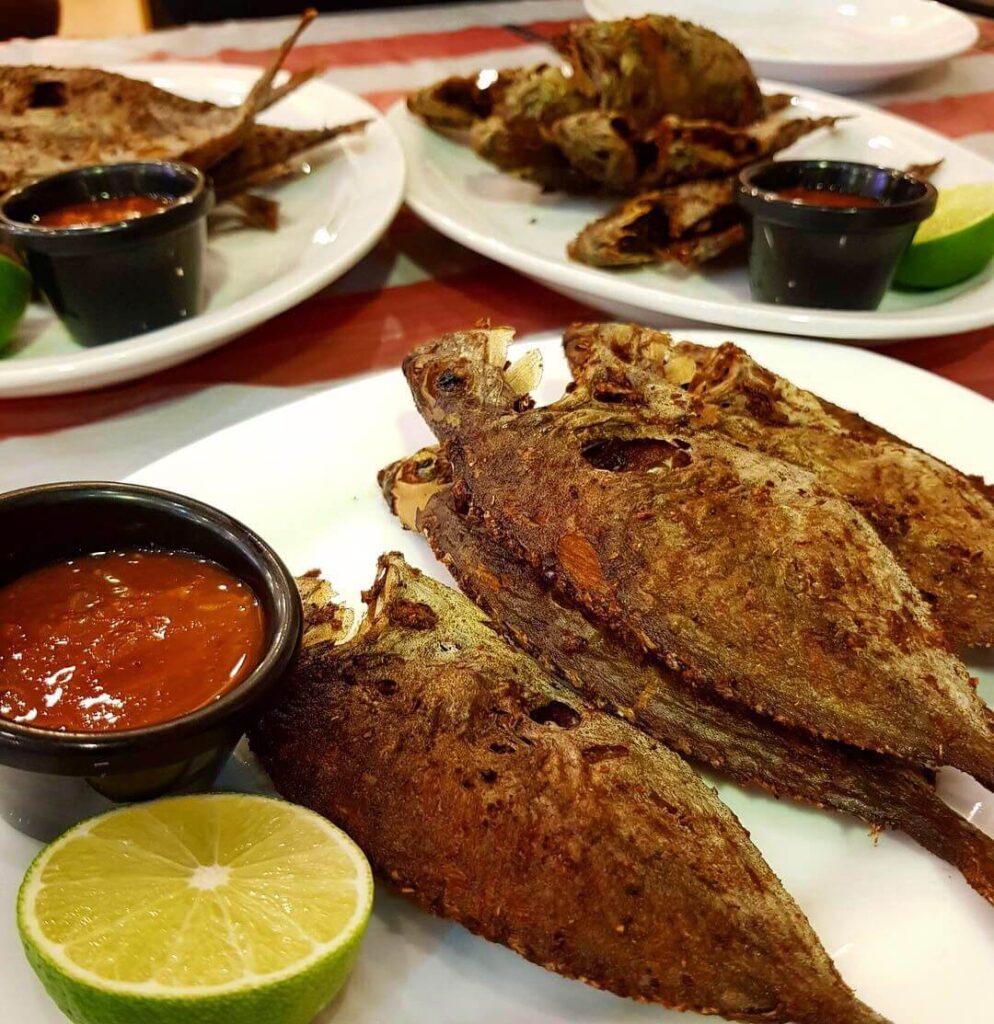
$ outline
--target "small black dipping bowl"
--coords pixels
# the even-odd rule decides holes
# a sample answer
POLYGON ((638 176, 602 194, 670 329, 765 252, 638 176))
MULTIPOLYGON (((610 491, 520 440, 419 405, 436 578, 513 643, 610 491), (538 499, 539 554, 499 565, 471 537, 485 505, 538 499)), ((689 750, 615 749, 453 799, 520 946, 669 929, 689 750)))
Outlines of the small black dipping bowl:
POLYGON ((932 185, 906 172, 867 164, 822 160, 767 161, 740 172, 736 198, 740 207, 750 216, 749 269, 752 298, 770 303, 839 309, 870 310, 878 307, 919 224, 933 212, 938 194, 932 185), (792 188, 816 189, 870 197, 878 201, 873 207, 822 206, 779 198, 773 193, 792 188))
POLYGON ((302 635, 302 606, 292 575, 271 548, 247 527, 211 506, 171 492, 120 483, 84 482, 43 485, 0 495, 0 587, 34 568, 76 555, 116 549, 145 548, 186 552, 212 559, 252 587, 262 606, 266 628, 265 652, 258 666, 239 684, 212 703, 174 720, 130 730, 99 732, 61 732, 0 719, 0 814, 20 830, 46 841, 81 820, 119 803, 208 789, 244 731, 249 714, 294 666, 302 635))
POLYGON ((201 312, 204 304, 203 265, 206 246, 206 216, 213 205, 213 194, 200 170, 187 164, 166 162, 137 162, 87 167, 58 174, 6 194, 0 201, 0 228, 8 243, 24 256, 33 279, 75 339, 85 345, 95 345, 130 337, 168 325, 201 312), (87 201, 138 195, 176 200, 162 211, 129 220, 83 228, 46 227, 36 222, 36 217, 63 207, 87 201))

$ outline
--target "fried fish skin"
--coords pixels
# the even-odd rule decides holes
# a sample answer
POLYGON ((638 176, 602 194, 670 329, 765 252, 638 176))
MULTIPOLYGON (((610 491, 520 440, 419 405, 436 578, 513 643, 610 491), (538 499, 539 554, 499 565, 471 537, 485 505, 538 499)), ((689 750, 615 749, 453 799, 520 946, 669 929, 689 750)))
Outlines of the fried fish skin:
POLYGON ((502 632, 569 684, 587 701, 626 719, 689 760, 717 770, 742 786, 762 788, 775 795, 852 814, 876 827, 902 830, 931 852, 958 868, 967 880, 988 902, 994 903, 994 842, 942 802, 927 774, 896 759, 809 736, 686 685, 677 674, 605 633, 562 597, 553 596, 533 568, 512 557, 455 504, 451 486, 451 470, 437 449, 426 449, 392 465, 379 474, 385 499, 407 528, 421 532, 460 587, 502 632))
POLYGON ((624 324, 590 330, 577 325, 567 332, 567 353, 569 360, 614 360, 619 352, 651 377, 676 372, 695 403, 697 420, 746 445, 808 469, 841 494, 864 515, 928 601, 951 643, 958 645, 991 646, 994 642, 994 497, 990 487, 842 409, 825 402, 756 363, 746 352, 729 342, 716 349, 671 341, 670 336, 624 324), (694 375, 687 380, 688 362, 694 375))
POLYGON ((746 125, 760 118, 763 110, 763 97, 748 61, 732 43, 707 29, 671 16, 650 15, 638 18, 573 24, 555 43, 572 67, 578 89, 598 97, 602 109, 627 112, 649 124, 665 114, 707 119, 733 125, 746 125))
POLYGON ((510 329, 480 329, 443 336, 410 352, 403 366, 416 403, 451 460, 457 487, 495 540, 528 562, 595 620, 666 664, 690 683, 811 734, 890 754, 923 766, 954 765, 989 786, 994 779, 994 729, 964 665, 950 652, 927 604, 863 517, 810 473, 792 464, 738 446, 715 432, 693 430, 689 396, 672 387, 672 417, 647 416, 623 398, 640 390, 626 380, 579 381, 574 391, 550 407, 529 409, 505 382, 502 366, 510 329))
POLYGON ((674 261, 692 265, 713 258, 745 238, 741 215, 734 201, 734 178, 720 178, 712 180, 698 181, 640 194, 621 204, 606 215, 590 223, 568 244, 567 251, 571 258, 589 265, 601 267, 631 266, 674 261))
POLYGON ((586 706, 542 671, 535 661, 498 638, 468 599, 409 568, 399 555, 388 555, 368 597, 368 617, 352 641, 306 645, 289 686, 250 730, 251 743, 281 794, 327 815, 350 833, 383 879, 424 908, 505 945, 547 968, 625 996, 744 1020, 817 1024, 883 1022, 845 987, 804 917, 726 807, 680 758, 628 725, 586 706))
POLYGON ((754 124, 738 127, 668 115, 641 130, 631 117, 613 110, 586 110, 560 118, 548 127, 548 134, 572 166, 611 192, 629 194, 728 174, 782 150, 817 129, 834 127, 840 117, 787 118, 775 113, 754 124))
POLYGON ((481 72, 468 76, 452 76, 416 91, 407 98, 407 108, 436 130, 453 130, 468 129, 476 121, 491 116, 504 93, 515 80, 528 73, 527 69, 497 71, 492 77, 481 72))

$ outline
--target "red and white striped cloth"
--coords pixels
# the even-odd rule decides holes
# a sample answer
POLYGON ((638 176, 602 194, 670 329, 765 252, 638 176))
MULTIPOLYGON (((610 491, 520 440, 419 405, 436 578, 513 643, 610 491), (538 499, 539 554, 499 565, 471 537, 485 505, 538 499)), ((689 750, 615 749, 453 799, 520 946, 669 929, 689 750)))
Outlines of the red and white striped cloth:
MULTIPOLYGON (((515 325, 520 335, 560 326, 590 311, 441 237, 405 209, 373 252, 340 281, 308 301, 205 357, 160 374, 100 391, 60 397, 0 401, 0 490, 51 480, 123 477, 158 457, 221 428, 354 374, 397 365, 406 349, 436 332, 459 328, 483 316, 515 325)), ((291 68, 321 67, 327 80, 367 97, 383 110, 413 88, 445 76, 487 66, 513 66, 547 60, 548 51, 504 26, 524 26, 535 34, 552 35, 583 14, 579 0, 511 0, 499 2, 320 16, 290 58, 291 68)), ((262 65, 289 31, 290 18, 196 26, 123 39, 14 41, 0 46, 0 63, 95 65, 140 60, 197 60, 262 65)), ((975 49, 955 60, 863 98, 952 136, 994 160, 994 21, 980 19, 981 36, 975 49)), ((920 339, 887 348, 888 354, 918 364, 994 398, 994 328, 944 339, 920 339)))

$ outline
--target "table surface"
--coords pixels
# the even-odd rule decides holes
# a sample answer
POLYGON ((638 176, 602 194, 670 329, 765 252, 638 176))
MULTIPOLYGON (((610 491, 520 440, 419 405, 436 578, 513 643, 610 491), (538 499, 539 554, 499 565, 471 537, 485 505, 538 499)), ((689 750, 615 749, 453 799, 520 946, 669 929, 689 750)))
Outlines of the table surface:
MULTIPOLYGON (((0 401, 0 490, 59 479, 120 479, 153 460, 228 425, 289 402, 352 375, 397 365, 408 348, 440 331, 458 329, 484 316, 517 326, 519 335, 562 326, 590 311, 441 237, 405 208, 373 252, 346 276, 308 301, 205 357, 160 374, 100 391, 62 397, 0 401)), ((321 67, 328 81, 365 96, 383 110, 408 91, 447 75, 466 73, 481 66, 515 66, 547 60, 548 50, 506 27, 514 24, 548 37, 582 14, 579 0, 519 0, 319 17, 290 57, 290 68, 321 67)), ((93 41, 50 39, 0 44, 0 63, 107 64, 138 60, 208 60, 262 66, 290 29, 289 18, 196 26, 128 38, 93 41)), ((946 134, 994 159, 994 20, 978 19, 982 34, 975 49, 955 60, 861 97, 946 134)), ((952 337, 901 342, 885 351, 994 398, 994 332, 994 328, 952 337)))

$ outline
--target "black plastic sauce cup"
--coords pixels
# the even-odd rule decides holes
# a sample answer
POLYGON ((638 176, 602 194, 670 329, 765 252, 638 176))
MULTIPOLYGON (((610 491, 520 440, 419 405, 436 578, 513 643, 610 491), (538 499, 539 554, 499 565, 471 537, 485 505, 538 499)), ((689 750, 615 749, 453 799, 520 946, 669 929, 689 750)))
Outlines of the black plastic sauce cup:
POLYGON ((740 173, 736 198, 740 207, 750 216, 749 266, 751 293, 755 300, 778 304, 839 309, 868 310, 877 309, 919 224, 934 211, 937 195, 934 186, 904 171, 860 163, 822 160, 773 161, 754 165, 740 173), (776 192, 795 188, 859 195, 876 200, 873 206, 847 207, 825 206, 777 197, 776 192))
POLYGON ((217 562, 251 587, 263 608, 266 636, 262 661, 240 682, 211 703, 180 717, 128 730, 93 732, 67 732, 40 728, 0 717, 0 816, 25 833, 47 841, 79 821, 120 803, 209 789, 262 700, 282 682, 294 667, 302 635, 302 606, 292 575, 273 550, 247 527, 213 507, 178 494, 136 485, 104 482, 81 482, 45 485, 0 495, 0 586, 35 568, 80 554, 117 549, 158 549, 191 553, 217 562))
POLYGON ((86 346, 128 338, 201 313, 204 303, 203 266, 206 244, 206 216, 213 205, 213 194, 200 170, 186 164, 156 161, 93 166, 60 173, 9 193, 0 202, 0 227, 8 242, 23 255, 35 282, 75 339, 86 346), (133 219, 88 227, 46 227, 36 222, 39 216, 70 205, 125 196, 151 196, 171 201, 163 210, 133 219))

